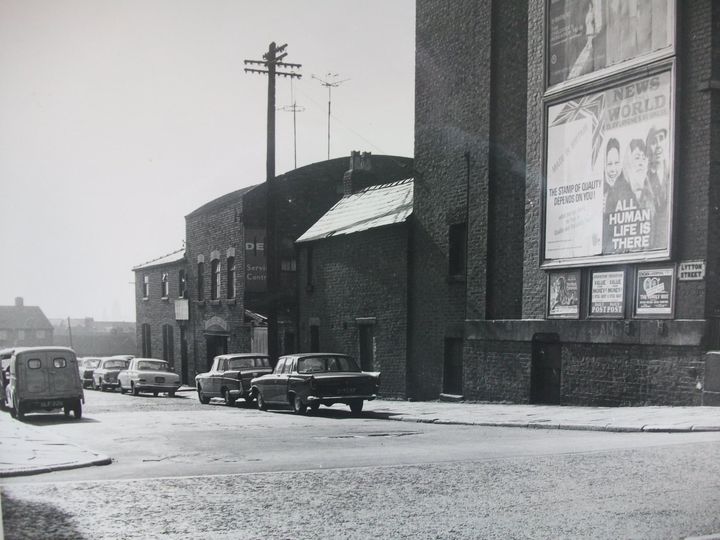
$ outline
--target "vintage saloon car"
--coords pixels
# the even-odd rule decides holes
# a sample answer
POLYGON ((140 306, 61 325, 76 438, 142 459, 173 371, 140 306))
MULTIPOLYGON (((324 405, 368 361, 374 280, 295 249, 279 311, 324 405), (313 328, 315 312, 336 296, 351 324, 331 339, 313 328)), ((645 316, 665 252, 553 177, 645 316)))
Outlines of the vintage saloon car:
POLYGON ((209 372, 198 374, 195 379, 199 402, 207 405, 212 397, 222 397, 227 405, 233 405, 238 398, 242 397, 247 402, 253 401, 250 382, 254 378, 272 372, 267 355, 255 353, 245 353, 241 354, 227 354, 214 357, 212 368, 209 372))
POLYGON ((127 369, 129 361, 122 358, 112 357, 108 357, 102 359, 99 365, 93 372, 93 389, 105 391, 108 388, 116 388, 119 386, 118 375, 120 371, 127 369))
POLYGON ((163 360, 148 358, 132 358, 126 370, 120 371, 117 378, 120 391, 123 394, 129 391, 136 396, 143 392, 151 392, 156 396, 161 392, 165 392, 172 398, 181 385, 179 375, 170 370, 169 364, 163 360))
POLYGON ((93 383, 93 372, 99 365, 102 359, 99 357, 84 357, 79 360, 79 370, 84 388, 91 387, 93 383))
POLYGON ((377 397, 380 381, 380 372, 362 372, 352 357, 343 354, 325 353, 304 353, 280 357, 273 373, 251 380, 252 390, 261 410, 265 410, 271 405, 290 405, 297 414, 304 414, 309 406, 314 412, 321 405, 331 406, 336 403, 348 404, 354 414, 361 413, 364 400, 372 400, 377 397))

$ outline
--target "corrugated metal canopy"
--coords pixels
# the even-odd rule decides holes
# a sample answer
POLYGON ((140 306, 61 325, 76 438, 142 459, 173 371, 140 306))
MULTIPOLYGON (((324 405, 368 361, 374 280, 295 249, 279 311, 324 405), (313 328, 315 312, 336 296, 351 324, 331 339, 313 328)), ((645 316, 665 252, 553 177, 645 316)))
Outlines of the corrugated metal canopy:
POLYGON ((413 198, 413 179, 407 179, 401 181, 369 187, 359 192, 343 198, 298 239, 297 243, 313 241, 333 236, 351 234, 378 227, 404 222, 412 212, 413 198))

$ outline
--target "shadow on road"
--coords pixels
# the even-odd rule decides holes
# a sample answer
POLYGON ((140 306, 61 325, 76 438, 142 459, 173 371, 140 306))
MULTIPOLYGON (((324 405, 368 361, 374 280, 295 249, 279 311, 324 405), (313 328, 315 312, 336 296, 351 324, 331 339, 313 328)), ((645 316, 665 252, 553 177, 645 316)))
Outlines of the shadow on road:
POLYGON ((92 423, 96 423, 100 421, 84 416, 78 420, 73 417, 75 416, 66 416, 62 413, 46 414, 42 413, 40 414, 26 414, 21 422, 32 425, 39 426, 65 424, 92 423))
MULTIPOLYGON (((343 420, 372 419, 379 419, 386 420, 400 413, 369 411, 364 411, 359 414, 354 414, 349 410, 330 408, 321 406, 317 411, 312 411, 308 410, 307 414, 301 415, 305 418, 313 418, 313 417, 330 419, 343 420)), ((268 413, 275 414, 279 414, 294 415, 295 413, 289 409, 273 409, 268 409, 268 413)))
MULTIPOLYGON (((41 502, 31 502, 18 499, 2 493, 2 515, 5 539, 9 540, 14 539, 54 538, 80 539, 85 538, 76 528, 69 516, 58 507, 53 504, 41 502)), ((58 502, 61 497, 58 493, 58 502)))

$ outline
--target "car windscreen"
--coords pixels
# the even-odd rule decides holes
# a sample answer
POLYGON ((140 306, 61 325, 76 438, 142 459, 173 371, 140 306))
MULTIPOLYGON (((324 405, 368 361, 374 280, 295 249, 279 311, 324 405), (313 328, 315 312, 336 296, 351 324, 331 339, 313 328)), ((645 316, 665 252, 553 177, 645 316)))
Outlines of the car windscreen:
POLYGON ((307 357, 299 359, 297 369, 299 373, 340 372, 359 372, 360 370, 355 362, 351 357, 341 356, 323 356, 321 357, 307 357))
POLYGON ((88 359, 90 360, 85 360, 83 365, 85 368, 92 369, 96 369, 99 365, 101 360, 97 359, 88 359))
POLYGON ((250 368, 259 367, 270 367, 268 359, 263 357, 254 358, 250 357, 245 357, 241 358, 231 358, 229 361, 229 370, 250 368))
POLYGON ((141 371, 169 371, 167 362, 162 361, 141 361, 137 363, 137 369, 141 371))
POLYGON ((123 360, 110 360, 104 362, 103 367, 106 369, 125 369, 127 366, 128 362, 127 362, 123 360))

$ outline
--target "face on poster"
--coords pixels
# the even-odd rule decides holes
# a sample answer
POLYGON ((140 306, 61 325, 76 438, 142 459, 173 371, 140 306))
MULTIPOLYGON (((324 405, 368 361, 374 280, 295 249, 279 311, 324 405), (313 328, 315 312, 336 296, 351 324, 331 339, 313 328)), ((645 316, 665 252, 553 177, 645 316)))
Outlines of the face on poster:
POLYGON ((624 281, 625 273, 622 271, 609 271, 607 272, 594 272, 592 276, 590 307, 590 314, 598 316, 621 317, 624 312, 624 281))
POLYGON ((667 252, 668 246, 672 185, 672 154, 669 148, 673 109, 671 73, 667 71, 624 83, 606 90, 587 95, 549 107, 548 111, 545 254, 546 261, 657 251, 667 252))
POLYGON ((549 0, 549 70, 548 77, 550 86, 657 51, 668 48, 672 45, 674 30, 674 0, 549 0))
POLYGON ((548 314, 552 317, 578 318, 579 314, 579 271, 566 271, 564 272, 552 272, 549 276, 549 297, 548 314))
POLYGON ((673 301, 674 273, 674 268, 670 267, 668 268, 654 269, 639 269, 637 274, 636 293, 636 315, 672 315, 673 301))

